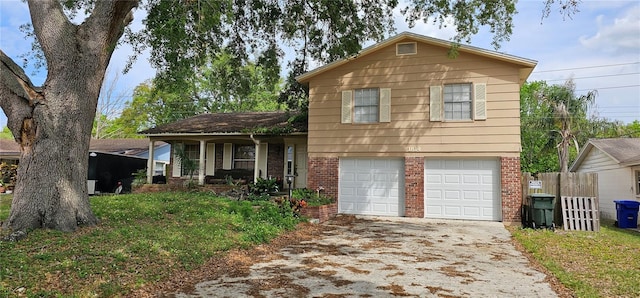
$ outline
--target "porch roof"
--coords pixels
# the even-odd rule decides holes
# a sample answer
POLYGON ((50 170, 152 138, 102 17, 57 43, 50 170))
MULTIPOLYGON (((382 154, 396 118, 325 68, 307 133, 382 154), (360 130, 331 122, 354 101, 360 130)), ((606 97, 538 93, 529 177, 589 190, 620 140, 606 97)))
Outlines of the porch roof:
MULTIPOLYGON (((146 152, 149 150, 149 142, 150 142, 148 138, 139 139, 123 138, 118 139, 91 139, 90 144, 90 151, 119 154, 132 156, 136 156, 146 152)), ((167 143, 157 141, 155 145, 156 149, 162 146, 167 145, 167 143)))
POLYGON ((141 134, 149 136, 158 135, 181 135, 204 134, 256 134, 261 135, 307 133, 307 117, 293 112, 276 111, 278 112, 246 112, 224 113, 206 113, 170 123, 161 125, 139 132, 141 134))

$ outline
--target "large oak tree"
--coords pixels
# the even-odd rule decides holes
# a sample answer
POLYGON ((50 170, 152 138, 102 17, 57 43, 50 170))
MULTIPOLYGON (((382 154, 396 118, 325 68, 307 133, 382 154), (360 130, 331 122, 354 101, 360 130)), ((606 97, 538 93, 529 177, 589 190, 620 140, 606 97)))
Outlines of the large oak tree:
MULTIPOLYGON (((178 86, 192 76, 197 68, 223 50, 230 52, 237 65, 244 65, 243 61, 256 60, 259 66, 269 67, 281 63, 283 45, 294 48, 298 55, 291 67, 294 75, 307 70, 307 62, 313 60, 324 63, 356 53, 367 40, 383 40, 393 29, 393 11, 399 4, 397 0, 117 0, 28 0, 33 32, 46 62, 47 76, 43 87, 33 86, 28 77, 8 56, 1 52, 0 105, 8 118, 8 126, 21 149, 20 165, 10 215, 4 226, 21 232, 41 227, 73 232, 79 225, 95 225, 97 221, 89 206, 86 184, 89 142, 100 88, 111 57, 119 42, 129 42, 138 50, 150 49, 151 62, 158 71, 161 83, 178 86), (132 21, 132 10, 139 5, 146 9, 145 29, 139 32, 128 31, 127 26, 132 21), (70 18, 87 15, 81 24, 74 24, 70 18)), ((477 33, 480 27, 487 26, 492 34, 496 45, 510 36, 516 0, 446 0, 440 1, 408 0, 403 10, 409 22, 428 20, 442 25, 453 19, 458 35, 454 41, 462 41, 477 33)), ((571 10, 576 0, 544 0, 549 5, 558 2, 571 10)), ((300 95, 304 90, 291 81, 289 90, 300 95)))

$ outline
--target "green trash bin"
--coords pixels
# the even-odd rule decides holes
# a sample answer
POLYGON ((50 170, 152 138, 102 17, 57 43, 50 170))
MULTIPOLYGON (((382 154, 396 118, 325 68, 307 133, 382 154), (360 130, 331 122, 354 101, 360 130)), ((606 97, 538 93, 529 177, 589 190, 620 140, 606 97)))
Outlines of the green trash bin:
POLYGON ((540 228, 544 227, 548 229, 555 229, 554 218, 555 196, 550 194, 540 193, 528 195, 523 209, 525 226, 533 228, 540 228))

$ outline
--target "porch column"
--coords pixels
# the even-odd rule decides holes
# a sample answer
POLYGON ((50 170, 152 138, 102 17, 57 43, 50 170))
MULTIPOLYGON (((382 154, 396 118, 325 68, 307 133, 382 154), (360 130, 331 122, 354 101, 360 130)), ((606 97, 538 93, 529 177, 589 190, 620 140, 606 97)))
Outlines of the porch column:
POLYGON ((155 170, 154 168, 155 164, 154 158, 155 152, 154 153, 155 145, 155 141, 154 141, 150 139, 149 146, 148 154, 147 169, 147 184, 152 184, 153 175, 155 170))
POLYGON ((200 140, 199 160, 199 164, 198 179, 199 185, 204 185, 205 179, 205 169, 206 163, 205 165, 206 141, 204 140, 200 140))
POLYGON ((260 172, 259 174, 260 169, 259 164, 260 166, 260 155, 261 157, 260 150, 260 142, 255 140, 253 140, 255 144, 255 151, 254 170, 254 181, 252 182, 256 182, 258 177, 260 177, 260 172))

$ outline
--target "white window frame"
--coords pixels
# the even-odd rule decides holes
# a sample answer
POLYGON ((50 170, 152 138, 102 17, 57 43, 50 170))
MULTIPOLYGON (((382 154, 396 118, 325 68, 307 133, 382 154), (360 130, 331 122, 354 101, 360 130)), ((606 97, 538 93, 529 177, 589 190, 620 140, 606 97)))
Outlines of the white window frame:
POLYGON ((240 162, 244 163, 248 162, 251 165, 250 168, 238 168, 241 169, 254 170, 255 166, 256 154, 255 145, 251 144, 234 144, 233 149, 233 151, 232 168, 237 169, 236 163, 240 162), (253 158, 238 158, 237 153, 237 151, 239 147, 248 147, 253 148, 253 158))
MULTIPOLYGON (((183 144, 184 151, 188 158, 194 162, 197 166, 199 164, 200 156, 200 145, 196 143, 187 143, 183 144)), ((188 176, 188 173, 186 173, 184 168, 184 164, 182 161, 181 166, 181 176, 186 177, 184 176, 188 176)), ((199 174, 199 169, 198 167, 194 170, 193 174, 194 176, 199 174)))
POLYGON ((474 114, 473 103, 474 105, 473 87, 473 83, 454 83, 450 84, 444 84, 443 89, 443 121, 470 121, 474 120, 474 114), (465 90, 455 90, 459 87, 467 88, 465 90), (468 111, 463 108, 467 107, 468 111))
POLYGON ((380 88, 364 88, 360 89, 354 89, 353 114, 353 123, 376 123, 380 122, 380 88))

